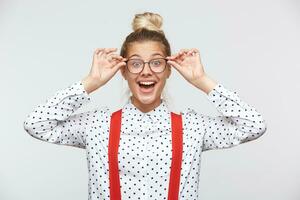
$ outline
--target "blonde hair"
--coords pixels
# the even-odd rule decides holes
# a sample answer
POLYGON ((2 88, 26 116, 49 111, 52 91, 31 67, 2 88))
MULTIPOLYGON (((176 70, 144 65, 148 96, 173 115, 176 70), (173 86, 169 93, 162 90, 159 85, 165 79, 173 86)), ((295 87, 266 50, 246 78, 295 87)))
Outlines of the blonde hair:
MULTIPOLYGON (((131 43, 135 42, 152 41, 156 41, 160 43, 166 56, 171 56, 171 50, 170 45, 168 41, 165 36, 164 32, 161 28, 163 23, 163 18, 158 14, 150 12, 145 12, 140 14, 136 14, 131 24, 133 31, 126 38, 121 48, 120 55, 123 57, 127 57, 128 49, 131 43)), ((164 99, 169 107, 172 107, 172 98, 167 89, 168 81, 166 82, 161 95, 161 98, 164 99)), ((124 91, 121 97, 121 101, 125 100, 126 102, 123 102, 124 105, 129 99, 132 94, 127 84, 126 83, 124 89, 124 79, 122 79, 122 91, 124 91)))
POLYGON ((145 12, 142 14, 136 14, 135 17, 132 22, 132 28, 134 31, 138 31, 140 29, 145 28, 148 30, 156 31, 162 33, 160 34, 164 34, 164 33, 161 29, 163 22, 163 18, 158 14, 153 13, 149 12, 145 12))

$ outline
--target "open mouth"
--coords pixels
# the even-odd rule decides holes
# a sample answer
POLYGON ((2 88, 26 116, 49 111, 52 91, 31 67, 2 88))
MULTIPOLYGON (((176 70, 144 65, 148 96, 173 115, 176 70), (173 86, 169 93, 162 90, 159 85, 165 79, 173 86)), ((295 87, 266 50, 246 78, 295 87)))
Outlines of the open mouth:
POLYGON ((143 88, 148 88, 155 87, 153 86, 157 83, 155 82, 138 82, 139 86, 143 88))
POLYGON ((140 81, 139 83, 138 81, 138 84, 142 92, 152 92, 154 88, 154 87, 156 84, 157 83, 153 81, 145 82, 140 81))

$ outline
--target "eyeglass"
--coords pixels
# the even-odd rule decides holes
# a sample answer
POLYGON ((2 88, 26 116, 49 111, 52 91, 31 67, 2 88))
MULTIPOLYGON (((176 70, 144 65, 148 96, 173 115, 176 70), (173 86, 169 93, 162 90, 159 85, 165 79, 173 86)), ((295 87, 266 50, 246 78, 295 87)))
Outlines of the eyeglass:
POLYGON ((140 73, 144 69, 145 65, 145 63, 149 63, 150 70, 156 73, 160 73, 164 71, 166 67, 167 63, 167 59, 165 58, 154 58, 156 59, 152 59, 147 62, 142 61, 144 60, 138 59, 130 59, 126 61, 126 65, 129 71, 130 72, 136 74, 140 73))

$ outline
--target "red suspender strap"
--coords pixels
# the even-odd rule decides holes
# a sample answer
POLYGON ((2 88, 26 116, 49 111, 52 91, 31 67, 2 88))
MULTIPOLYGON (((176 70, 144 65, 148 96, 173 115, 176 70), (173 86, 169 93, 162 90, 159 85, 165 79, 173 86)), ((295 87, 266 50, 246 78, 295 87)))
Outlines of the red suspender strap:
POLYGON ((172 138, 172 159, 170 176, 169 185, 168 196, 168 200, 178 200, 179 196, 180 179, 181 173, 180 174, 181 169, 182 157, 182 149, 183 145, 182 140, 182 116, 171 112, 171 118, 172 138))
POLYGON ((120 181, 119 177, 118 158, 118 150, 120 138, 121 124, 121 120, 122 110, 120 109, 112 114, 111 118, 110 127, 109 141, 108 152, 109 172, 110 196, 110 200, 121 200, 120 181))
MULTIPOLYGON (((109 170, 110 200, 121 200, 121 192, 119 175, 118 160, 118 150, 120 138, 122 110, 121 109, 111 114, 111 118, 109 139, 108 154, 109 170)), ((169 187, 168 194, 168 200, 178 200, 179 196, 180 179, 181 175, 182 151, 183 144, 182 133, 182 115, 176 114, 171 111, 171 117, 172 139, 172 159, 170 177, 169 187)))

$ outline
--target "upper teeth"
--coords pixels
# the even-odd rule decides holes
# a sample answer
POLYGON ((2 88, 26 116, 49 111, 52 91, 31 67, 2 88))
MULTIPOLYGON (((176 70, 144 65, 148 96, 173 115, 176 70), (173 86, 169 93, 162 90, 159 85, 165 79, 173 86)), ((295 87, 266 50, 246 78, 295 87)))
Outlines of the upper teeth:
POLYGON ((149 85, 153 84, 155 82, 140 82, 140 84, 149 85))

